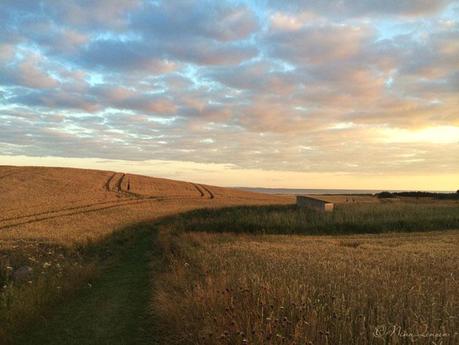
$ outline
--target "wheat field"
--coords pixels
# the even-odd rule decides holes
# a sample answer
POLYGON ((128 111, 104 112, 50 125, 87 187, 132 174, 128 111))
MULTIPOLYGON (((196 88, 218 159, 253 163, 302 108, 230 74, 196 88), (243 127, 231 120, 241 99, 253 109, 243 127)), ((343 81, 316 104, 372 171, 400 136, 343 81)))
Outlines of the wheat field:
POLYGON ((235 205, 258 204, 282 204, 294 202, 291 197, 272 196, 186 182, 128 174, 104 171, 62 168, 20 167, 0 166, 0 248, 11 245, 11 241, 22 241, 26 240, 54 242, 63 245, 72 245, 100 239, 116 230, 133 223, 157 219, 160 217, 198 208, 209 208, 235 205))
POLYGON ((105 171, 62 168, 0 166, 0 345, 7 334, 46 314, 46 307, 64 299, 90 280, 96 278, 107 256, 115 256, 114 253, 88 254, 88 249, 110 238, 114 234, 138 223, 152 223, 162 217, 199 208, 215 208, 234 205, 259 204, 283 204, 292 202, 292 198, 270 196, 187 182, 105 171))
POLYGON ((179 344, 221 345, 226 344, 287 344, 292 345, 315 344, 450 344, 457 344, 459 283, 456 275, 459 269, 459 235, 457 231, 424 233, 345 236, 314 236, 223 234, 193 232, 176 234, 166 227, 160 236, 168 268, 161 276, 152 300, 152 307, 162 316, 163 344, 179 344))
MULTIPOLYGON (((144 278, 150 282, 144 306, 153 320, 146 330, 155 336, 158 343, 172 345, 286 344, 290 345, 375 344, 456 344, 457 338, 459 247, 459 210, 457 202, 410 200, 385 202, 371 196, 323 196, 338 204, 331 214, 295 208, 293 197, 261 194, 203 184, 106 171, 76 169, 0 166, 0 343, 14 344, 14 335, 40 320, 47 320, 56 306, 66 304, 85 287, 104 276, 110 266, 118 265, 128 253, 137 253, 136 234, 147 234, 146 242, 140 242, 146 252, 159 252, 158 256, 152 256, 144 278)), ((135 260, 126 272, 138 267, 135 260)), ((82 299, 82 310, 90 309, 82 299)), ((108 296, 109 291, 102 291, 100 295, 108 296)), ((72 326, 72 315, 66 314, 72 326)))

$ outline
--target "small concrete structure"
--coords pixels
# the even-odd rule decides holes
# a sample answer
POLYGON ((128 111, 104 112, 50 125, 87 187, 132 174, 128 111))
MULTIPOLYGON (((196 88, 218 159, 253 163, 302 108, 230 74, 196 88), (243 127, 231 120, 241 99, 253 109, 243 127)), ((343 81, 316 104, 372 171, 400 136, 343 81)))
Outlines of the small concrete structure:
POLYGON ((309 196, 297 195, 296 198, 296 202, 298 207, 307 207, 326 212, 332 212, 334 208, 334 204, 330 202, 316 198, 310 197, 309 196))

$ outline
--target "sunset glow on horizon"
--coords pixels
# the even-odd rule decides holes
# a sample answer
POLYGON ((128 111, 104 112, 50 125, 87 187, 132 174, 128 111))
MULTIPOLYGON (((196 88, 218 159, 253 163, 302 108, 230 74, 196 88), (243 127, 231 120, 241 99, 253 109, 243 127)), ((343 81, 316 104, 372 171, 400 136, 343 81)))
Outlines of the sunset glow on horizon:
POLYGON ((403 189, 456 191, 459 187, 459 2, 443 0, 353 1, 280 1, 276 0, 172 1, 119 0, 115 1, 7 1, 0 5, 0 165, 67 166, 122 171, 225 186, 243 186, 283 188, 403 189))

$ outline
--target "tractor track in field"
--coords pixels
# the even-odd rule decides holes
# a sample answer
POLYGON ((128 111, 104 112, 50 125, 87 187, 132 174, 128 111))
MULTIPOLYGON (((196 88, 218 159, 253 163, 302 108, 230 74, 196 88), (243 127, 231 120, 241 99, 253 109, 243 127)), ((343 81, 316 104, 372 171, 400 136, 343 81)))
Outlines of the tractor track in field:
POLYGON ((0 175, 0 179, 2 179, 15 174, 17 171, 15 171, 17 169, 13 169, 15 170, 13 171, 11 171, 1 176, 0 175))
MULTIPOLYGON (((95 212, 119 207, 133 205, 153 201, 164 201, 186 199, 198 199, 205 198, 207 193, 207 199, 215 199, 214 194, 206 187, 202 185, 191 183, 199 193, 199 197, 192 195, 147 196, 123 190, 122 184, 126 174, 122 173, 113 173, 103 185, 104 191, 116 193, 119 196, 124 197, 124 200, 111 200, 89 203, 81 205, 45 211, 19 216, 0 219, 0 230, 22 225, 44 221, 57 218, 95 212), (121 175, 118 179, 116 175, 121 175)), ((0 176, 0 178, 13 174, 15 170, 5 175, 0 176)))
MULTIPOLYGON (((146 199, 133 200, 119 201, 114 203, 114 204, 101 207, 97 207, 92 209, 89 207, 98 206, 102 203, 93 204, 82 207, 77 207, 81 209, 84 208, 90 208, 82 210, 73 212, 75 210, 67 209, 68 210, 52 211, 47 213, 43 213, 43 215, 46 214, 71 211, 63 214, 58 214, 50 215, 37 219, 32 219, 24 221, 17 223, 4 225, 0 225, 0 230, 17 226, 38 222, 57 218, 75 215, 95 212, 113 208, 130 205, 142 203, 152 201, 160 201, 164 198, 151 197, 146 199)), ((30 215, 29 217, 37 217, 37 215, 30 215)), ((106 204, 105 202, 101 204, 106 204)))
POLYGON ((199 185, 192 183, 192 184, 197 191, 199 192, 200 196, 200 197, 204 197, 205 195, 205 194, 199 186, 199 185))
MULTIPOLYGON (((123 173, 116 183, 115 189, 114 191, 120 195, 128 197, 132 197, 140 199, 144 199, 150 197, 144 195, 129 191, 130 190, 123 190, 122 186, 124 179, 126 176, 127 175, 123 173)), ((128 178, 128 180, 128 187, 130 183, 128 178)))
POLYGON ((202 185, 199 186, 206 191, 209 195, 209 199, 214 199, 215 197, 215 195, 206 187, 202 185))
MULTIPOLYGON (((40 216, 54 213, 58 213, 67 211, 71 211, 88 208, 95 206, 105 205, 110 204, 116 204, 121 206, 128 202, 135 201, 131 199, 129 200, 111 200, 105 201, 86 204, 75 206, 58 209, 45 211, 31 214, 27 215, 12 217, 0 219, 0 223, 28 218, 36 217, 40 216)), ((103 186, 106 191, 111 191, 110 186, 111 182, 118 173, 113 173, 103 186)), ((119 181, 116 186, 121 185, 119 181)), ((0 229, 2 228, 0 225, 0 229)), ((144 199, 146 198, 141 198, 144 199)))
POLYGON ((128 201, 133 201, 131 200, 112 200, 110 201, 106 201, 87 204, 75 206, 64 208, 52 210, 44 211, 27 215, 20 216, 1 219, 0 218, 0 222, 4 222, 9 221, 18 220, 26 218, 36 217, 48 214, 62 212, 66 211, 70 211, 87 208, 95 206, 110 204, 117 203, 119 204, 128 201))
POLYGON ((51 211, 47 211, 29 215, 0 220, 0 223, 18 220, 43 216, 38 219, 31 219, 18 222, 12 224, 0 225, 0 230, 22 225, 63 217, 89 213, 125 206, 133 205, 153 201, 165 201, 185 199, 193 199, 200 200, 194 196, 188 196, 178 195, 176 196, 152 196, 121 201, 116 200, 90 204, 51 211), (103 207, 96 207, 101 206, 103 207))
MULTIPOLYGON (((21 219, 35 217, 47 214, 74 210, 91 207, 92 206, 103 205, 113 203, 117 203, 124 202, 121 200, 107 200, 109 201, 104 201, 86 204, 75 206, 51 210, 44 211, 25 215, 6 218, 0 218, 0 223, 15 220, 19 220, 21 219)), ((104 187, 105 191, 112 192, 110 185, 112 181, 118 173, 113 173, 107 180, 104 184, 103 189, 104 187)), ((14 171, 0 177, 0 179, 7 176, 12 175, 14 171)), ((20 207, 16 209, 21 209, 20 207)), ((124 200, 127 201, 129 200, 124 200)))
POLYGON ((126 174, 123 173, 121 177, 118 180, 116 184, 116 186, 117 192, 121 192, 122 190, 122 183, 126 174))
POLYGON ((111 191, 110 188, 110 184, 111 182, 117 174, 118 173, 113 173, 109 178, 104 185, 104 189, 107 191, 111 191))

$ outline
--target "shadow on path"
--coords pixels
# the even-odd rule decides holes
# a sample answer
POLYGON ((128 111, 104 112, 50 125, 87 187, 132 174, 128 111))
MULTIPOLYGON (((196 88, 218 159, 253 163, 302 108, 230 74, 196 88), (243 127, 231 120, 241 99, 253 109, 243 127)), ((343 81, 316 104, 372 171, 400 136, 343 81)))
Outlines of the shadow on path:
POLYGON ((148 309, 150 304, 151 288, 151 267, 152 259, 157 255, 155 241, 157 235, 154 225, 141 224, 112 237, 109 241, 116 242, 116 246, 109 246, 119 250, 97 279, 90 285, 82 289, 75 295, 52 309, 47 317, 36 323, 21 334, 17 335, 14 344, 81 345, 92 344, 103 345, 155 344, 152 334, 151 316, 148 309))

